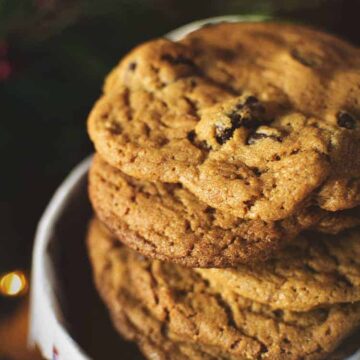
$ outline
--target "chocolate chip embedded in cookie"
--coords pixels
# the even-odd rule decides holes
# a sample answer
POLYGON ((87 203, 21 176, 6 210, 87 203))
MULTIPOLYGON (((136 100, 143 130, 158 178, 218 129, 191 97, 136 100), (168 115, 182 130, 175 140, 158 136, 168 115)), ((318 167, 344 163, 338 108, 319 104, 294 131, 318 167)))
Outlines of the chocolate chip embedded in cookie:
POLYGON ((199 139, 205 141, 210 149, 217 150, 234 136, 236 132, 243 130, 245 136, 253 133, 261 126, 271 123, 271 117, 266 112, 264 105, 254 96, 246 93, 239 97, 233 98, 225 102, 222 102, 212 107, 205 109, 201 112, 201 120, 195 128, 195 132, 199 139))
POLYGON ((311 203, 331 212, 360 206, 360 127, 358 102, 360 74, 359 50, 334 37, 303 27, 279 24, 240 24, 221 24, 193 32, 181 42, 160 39, 141 45, 123 59, 107 80, 103 96, 95 106, 88 120, 89 132, 97 150, 107 162, 129 175, 140 179, 182 184, 207 204, 242 218, 273 221, 287 218, 311 203))
POLYGON ((181 176, 181 182, 198 197, 210 205, 243 218, 273 220, 286 218, 305 206, 304 200, 309 198, 331 176, 332 158, 336 156, 338 149, 332 149, 332 142, 336 142, 344 136, 335 126, 325 123, 318 119, 306 117, 298 113, 288 114, 272 120, 256 112, 243 116, 243 123, 233 127, 228 115, 230 109, 239 101, 231 100, 204 110, 195 130, 198 139, 205 142, 214 149, 198 167, 197 176, 181 176), (220 129, 227 134, 227 141, 219 144, 217 138, 220 129), (230 125, 231 135, 226 129, 225 124, 230 125))
POLYGON ((280 222, 266 222, 259 220, 245 220, 211 207, 197 198, 180 184, 161 183, 135 179, 108 165, 99 156, 95 156, 89 175, 89 187, 90 199, 99 218, 115 233, 118 238, 132 248, 149 257, 176 262, 189 267, 224 267, 264 260, 270 256, 302 230, 321 226, 321 230, 329 232, 341 230, 345 227, 356 226, 357 214, 347 214, 341 221, 344 225, 339 228, 339 221, 334 222, 330 220, 333 215, 314 207, 280 222))
POLYGON ((205 279, 193 270, 169 263, 148 260, 129 249, 120 245, 97 221, 93 221, 90 226, 88 236, 88 247, 96 285, 110 312, 112 320, 117 330, 127 339, 137 342, 146 357, 164 359, 197 359, 202 360, 229 359, 326 359, 342 340, 360 324, 360 303, 337 304, 306 312, 294 312, 286 310, 273 310, 268 306, 243 298, 230 287, 218 287, 205 279))
MULTIPOLYGON (((283 105, 287 104, 294 110, 336 122, 336 117, 344 111, 352 115, 358 114, 359 110, 357 100, 359 93, 358 84, 360 79, 359 68, 360 64, 359 49, 332 35, 305 26, 265 22, 267 23, 225 23, 206 28, 200 29, 189 34, 180 43, 192 51, 197 65, 207 77, 220 84, 230 86, 236 92, 247 89, 254 94, 275 95, 283 105)), ((356 124, 358 116, 353 116, 356 124)))

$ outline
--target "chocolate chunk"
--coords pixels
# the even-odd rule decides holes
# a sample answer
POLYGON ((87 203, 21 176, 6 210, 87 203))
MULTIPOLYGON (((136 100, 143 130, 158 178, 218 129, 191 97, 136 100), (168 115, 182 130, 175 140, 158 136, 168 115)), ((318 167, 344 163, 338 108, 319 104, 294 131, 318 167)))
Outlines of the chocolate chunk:
POLYGON ((190 131, 187 135, 187 139, 192 143, 194 142, 196 134, 194 130, 190 131))
POLYGON ((202 150, 209 150, 212 148, 205 142, 207 141, 200 141, 196 138, 196 134, 194 130, 192 130, 187 134, 187 138, 192 144, 193 145, 202 150))
POLYGON ((264 106, 259 102, 257 98, 253 96, 249 96, 244 103, 240 103, 236 104, 233 111, 227 114, 231 121, 231 128, 225 128, 222 126, 216 126, 216 139, 219 144, 223 144, 232 137, 235 130, 241 127, 248 129, 256 130, 259 126, 268 124, 271 121, 268 119, 262 119, 263 114, 265 110, 264 106))
POLYGON ((248 129, 255 129, 260 126, 265 124, 266 122, 263 121, 256 118, 250 117, 245 117, 242 122, 242 126, 248 129))
POLYGON ((340 111, 337 115, 337 124, 341 127, 348 129, 354 129, 356 125, 355 122, 356 121, 354 117, 352 115, 345 111, 340 111))
POLYGON ((254 167, 253 166, 252 170, 254 174, 256 177, 260 177, 262 173, 259 169, 260 168, 254 167))
POLYGON ((249 96, 249 98, 248 96, 245 102, 246 105, 250 105, 259 103, 259 101, 257 97, 253 96, 249 96))
POLYGON ((216 212, 215 208, 208 206, 207 208, 206 206, 205 213, 210 214, 214 214, 216 212))
POLYGON ((136 62, 132 62, 130 63, 128 68, 130 69, 128 70, 134 71, 136 69, 137 65, 137 63, 136 62))
POLYGON ((216 132, 215 137, 217 142, 221 145, 222 145, 232 137, 233 133, 236 129, 237 128, 232 127, 230 128, 216 127, 216 132))
POLYGON ((216 126, 216 133, 215 137, 218 143, 222 145, 223 144, 232 137, 234 131, 240 127, 242 123, 242 118, 240 114, 234 111, 228 115, 231 121, 231 127, 229 128, 225 128, 222 126, 216 126))
POLYGON ((255 200, 253 199, 251 199, 243 202, 244 204, 247 208, 248 209, 249 209, 255 204, 255 200))
POLYGON ((234 128, 236 128, 240 127, 242 122, 242 118, 240 114, 234 111, 235 112, 230 113, 229 116, 231 123, 234 128))
POLYGON ((110 131, 112 135, 120 135, 122 133, 122 129, 120 125, 120 124, 113 122, 109 122, 105 124, 108 131, 110 131))
POLYGON ((268 123, 269 122, 265 120, 261 120, 257 117, 261 114, 254 113, 254 114, 245 113, 244 115, 241 115, 241 113, 234 112, 230 114, 229 115, 232 125, 234 128, 238 128, 242 126, 248 129, 255 129, 260 126, 268 123))

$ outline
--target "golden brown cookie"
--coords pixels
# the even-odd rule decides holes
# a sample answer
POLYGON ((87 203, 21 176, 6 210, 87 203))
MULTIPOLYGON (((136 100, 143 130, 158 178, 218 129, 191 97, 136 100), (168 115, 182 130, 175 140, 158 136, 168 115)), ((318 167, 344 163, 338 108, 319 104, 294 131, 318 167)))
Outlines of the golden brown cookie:
POLYGON ((347 229, 353 228, 359 226, 360 226, 360 206, 352 209, 335 212, 324 212, 322 217, 320 221, 315 225, 314 230, 329 234, 337 234, 347 229))
POLYGON ((211 359, 235 360, 252 359, 310 359, 324 359, 338 346, 341 341, 360 324, 360 303, 335 305, 307 312, 293 312, 286 310, 273 310, 269 307, 240 296, 229 287, 225 289, 214 286, 194 271, 174 264, 148 260, 135 252, 121 245, 95 220, 90 226, 88 237, 88 246, 96 284, 98 289, 110 312, 114 325, 124 337, 137 343, 148 359, 192 359, 196 360, 211 359))
POLYGON ((338 303, 351 303, 360 301, 360 229, 356 229, 344 234, 332 236, 317 233, 300 235, 281 251, 277 252, 273 258, 264 263, 238 267, 233 269, 197 269, 203 278, 208 280, 210 284, 220 289, 231 288, 235 293, 258 302, 266 304, 273 308, 285 309, 295 311, 307 311, 317 307, 332 305, 338 303))
POLYGON ((124 58, 107 79, 103 95, 91 112, 88 123, 89 132, 97 150, 106 161, 131 176, 147 180, 182 184, 207 204, 245 219, 279 220, 290 216, 311 203, 331 212, 354 207, 360 205, 360 111, 357 100, 360 94, 360 50, 334 37, 296 25, 249 23, 212 25, 192 33, 181 42, 159 39, 141 45, 124 58))
POLYGON ((211 207, 199 200, 189 191, 179 184, 152 183, 130 177, 108 165, 96 154, 91 169, 89 179, 89 192, 91 201, 98 217, 125 243, 130 247, 149 257, 176 262, 189 267, 225 267, 264 260, 295 236, 302 230, 318 225, 320 229, 328 232, 337 231, 360 223, 360 216, 356 216, 349 212, 335 216, 342 221, 334 222, 329 219, 333 214, 314 208, 309 211, 297 214, 285 220, 274 222, 266 222, 259 220, 244 220, 211 207))

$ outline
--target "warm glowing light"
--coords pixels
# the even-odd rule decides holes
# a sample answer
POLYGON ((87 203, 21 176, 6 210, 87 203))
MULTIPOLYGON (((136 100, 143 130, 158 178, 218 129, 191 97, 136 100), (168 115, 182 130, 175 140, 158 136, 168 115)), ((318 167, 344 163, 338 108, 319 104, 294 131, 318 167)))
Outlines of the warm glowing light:
POLYGON ((2 295, 9 296, 16 296, 24 294, 27 290, 28 285, 26 277, 24 273, 20 271, 15 271, 2 275, 0 278, 0 292, 2 295))

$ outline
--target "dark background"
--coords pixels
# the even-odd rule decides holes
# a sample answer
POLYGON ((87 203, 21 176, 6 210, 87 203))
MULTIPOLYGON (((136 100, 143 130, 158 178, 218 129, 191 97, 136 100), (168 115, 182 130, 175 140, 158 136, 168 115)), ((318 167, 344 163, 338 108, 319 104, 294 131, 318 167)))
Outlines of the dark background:
MULTIPOLYGON (((360 1, 318 0, 255 1, 251 0, 190 0, 96 0, 61 1, 57 0, 0 0, 0 230, 0 273, 19 268, 29 270, 34 232, 39 218, 53 192, 72 167, 93 150, 86 134, 85 122, 92 104, 99 95, 104 76, 124 53, 140 42, 163 34, 192 20, 226 14, 263 14, 286 20, 308 23, 339 35, 357 45, 360 41, 360 1)), ((0 300, 0 314, 5 311, 1 307, 4 300, 0 300)))

